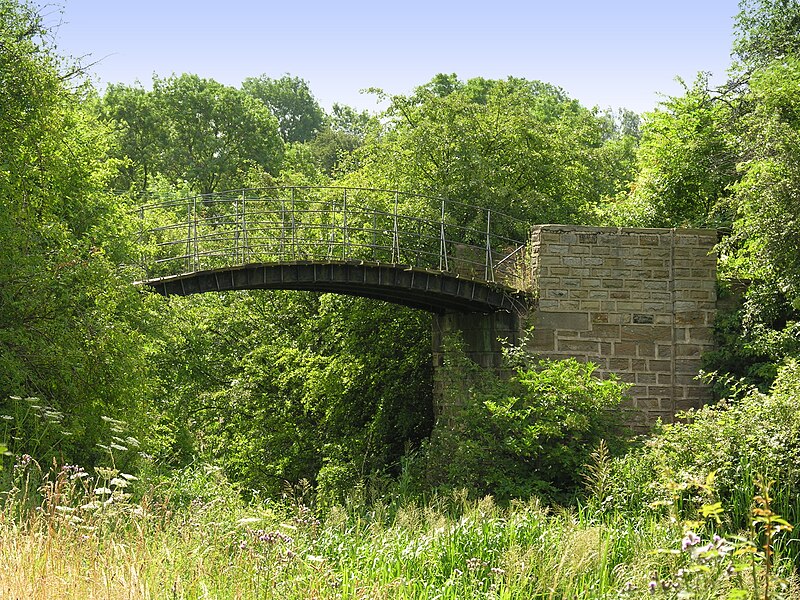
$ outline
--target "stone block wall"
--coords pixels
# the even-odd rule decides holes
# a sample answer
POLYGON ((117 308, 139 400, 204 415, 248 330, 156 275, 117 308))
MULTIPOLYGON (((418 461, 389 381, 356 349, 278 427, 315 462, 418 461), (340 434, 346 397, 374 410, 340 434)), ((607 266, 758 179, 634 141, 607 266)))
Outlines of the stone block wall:
POLYGON ((447 312, 443 314, 434 314, 432 324, 432 338, 434 377, 434 413, 437 419, 448 421, 457 417, 459 408, 469 401, 469 390, 473 384, 470 378, 476 375, 466 371, 462 372, 445 369, 447 346, 449 336, 455 334, 465 357, 481 367, 498 373, 503 371, 503 363, 502 340, 511 344, 519 343, 520 317, 519 313, 497 312, 488 314, 447 312))
POLYGON ((659 416, 665 422, 673 421, 674 412, 701 405, 710 398, 709 388, 695 379, 701 366, 701 354, 713 347, 713 325, 716 297, 716 257, 713 250, 718 238, 715 230, 676 229, 602 228, 555 225, 534 226, 531 239, 532 285, 538 303, 529 318, 535 328, 527 348, 538 355, 553 358, 573 357, 597 363, 600 376, 614 373, 632 385, 629 391, 632 424, 641 427, 652 425, 659 416))

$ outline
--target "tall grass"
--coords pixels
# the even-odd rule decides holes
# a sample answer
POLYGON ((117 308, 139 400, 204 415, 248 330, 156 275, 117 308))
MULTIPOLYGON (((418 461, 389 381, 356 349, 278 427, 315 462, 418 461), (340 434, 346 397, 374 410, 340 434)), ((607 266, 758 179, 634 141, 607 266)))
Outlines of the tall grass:
MULTIPOLYGON (((424 598, 451 599, 480 598, 517 599, 651 597, 651 582, 667 580, 685 561, 679 543, 685 532, 681 523, 651 511, 634 518, 620 513, 605 514, 587 508, 551 509, 534 500, 498 507, 490 497, 472 501, 465 492, 433 497, 422 503, 409 500, 392 503, 352 501, 317 515, 304 494, 289 494, 281 500, 244 503, 217 470, 197 467, 167 481, 132 480, 123 486, 121 473, 85 475, 74 467, 43 470, 33 463, 15 467, 16 486, 6 496, 0 514, 0 597, 27 599, 76 598, 100 599, 189 598, 239 599, 262 598, 424 598)), ((713 584, 723 594, 733 583, 722 573, 713 584)), ((791 572, 779 562, 774 566, 784 578, 791 572)))

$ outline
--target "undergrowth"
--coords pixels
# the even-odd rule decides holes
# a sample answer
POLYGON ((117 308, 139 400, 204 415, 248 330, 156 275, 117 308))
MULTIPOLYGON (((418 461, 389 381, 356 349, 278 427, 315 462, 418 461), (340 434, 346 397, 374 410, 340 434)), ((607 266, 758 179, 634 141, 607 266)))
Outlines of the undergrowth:
POLYGON ((406 498, 389 503, 352 498, 323 512, 316 507, 312 489, 303 485, 288 488, 281 499, 244 501, 217 468, 197 464, 171 479, 137 478, 109 467, 89 473, 74 465, 39 466, 35 461, 21 459, 11 469, 15 486, 4 495, 0 517, 0 597, 19 598, 494 598, 645 598, 656 592, 664 597, 780 598, 794 593, 791 567, 774 549, 784 527, 764 503, 759 518, 771 520, 771 538, 763 539, 766 525, 742 542, 726 536, 724 544, 752 548, 733 568, 710 570, 717 558, 722 545, 713 537, 716 512, 690 535, 685 522, 656 510, 644 510, 635 519, 621 513, 596 511, 596 495, 586 505, 569 508, 545 507, 536 498, 499 507, 491 497, 472 499, 465 489, 416 501, 406 498), (688 582, 691 571, 695 583, 722 595, 689 595, 691 588, 662 587, 677 581, 688 582), (764 584, 772 583, 772 591, 765 595, 764 584), (748 595, 733 596, 737 588, 748 595))

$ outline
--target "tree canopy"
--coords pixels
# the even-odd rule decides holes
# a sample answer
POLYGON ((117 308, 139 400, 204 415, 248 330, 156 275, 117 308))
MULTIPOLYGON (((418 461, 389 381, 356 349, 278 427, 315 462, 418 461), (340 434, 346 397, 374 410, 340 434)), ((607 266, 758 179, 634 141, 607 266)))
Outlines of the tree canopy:
POLYGON ((242 90, 249 95, 263 102, 278 120, 280 134, 285 142, 310 142, 322 128, 325 120, 324 112, 313 95, 307 82, 303 79, 286 74, 280 78, 274 79, 265 76, 246 78, 242 84, 242 90))

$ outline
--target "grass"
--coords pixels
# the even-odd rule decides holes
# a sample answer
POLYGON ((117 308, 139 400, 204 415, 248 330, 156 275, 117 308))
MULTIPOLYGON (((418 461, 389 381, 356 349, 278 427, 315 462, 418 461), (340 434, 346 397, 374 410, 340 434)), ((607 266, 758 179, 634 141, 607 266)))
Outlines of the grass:
MULTIPOLYGON (((103 491, 109 481, 122 482, 121 474, 105 472, 101 480, 62 469, 42 475, 32 464, 17 473, 18 485, 6 496, 0 516, 0 597, 16 599, 84 598, 89 599, 204 598, 215 599, 290 598, 408 598, 453 599, 476 598, 517 599, 651 597, 650 582, 668 580, 690 557, 679 549, 684 525, 662 513, 649 512, 633 518, 614 513, 602 516, 586 508, 552 510, 533 500, 499 508, 490 497, 471 501, 464 492, 430 498, 426 502, 364 503, 357 499, 318 515, 305 504, 304 494, 294 493, 278 501, 243 502, 215 469, 197 469, 165 482, 136 481, 103 491), (37 490, 24 489, 36 480, 37 490), (137 488, 136 501, 127 494, 137 488)), ((723 572, 704 587, 721 595, 681 597, 724 597, 737 582, 723 572)), ((792 571, 777 559, 773 567, 784 579, 792 571)), ((790 597, 800 597, 788 587, 790 597)))

